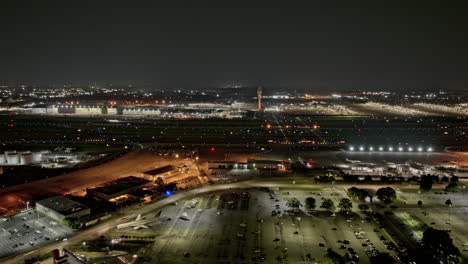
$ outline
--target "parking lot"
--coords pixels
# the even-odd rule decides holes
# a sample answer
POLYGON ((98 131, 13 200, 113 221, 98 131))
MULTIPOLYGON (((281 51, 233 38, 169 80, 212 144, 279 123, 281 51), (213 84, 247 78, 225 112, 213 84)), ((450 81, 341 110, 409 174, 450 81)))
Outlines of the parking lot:
MULTIPOLYGON (((322 197, 331 198, 336 202, 345 195, 335 190, 314 191, 310 190, 290 190, 248 189, 213 193, 186 200, 182 200, 175 204, 163 208, 161 216, 149 225, 149 229, 132 230, 117 230, 122 233, 147 235, 151 233, 158 235, 151 248, 138 253, 138 255, 157 263, 225 263, 318 263, 323 260, 328 248, 353 258, 360 263, 369 263, 369 256, 379 251, 389 252, 374 230, 373 226, 357 214, 348 217, 338 214, 332 216, 320 209, 317 214, 309 215, 302 212, 295 214, 287 213, 286 200, 294 195, 303 203, 305 197, 314 197, 320 207, 322 197)), ((147 219, 154 217, 154 213, 143 216, 147 219)))
POLYGON ((0 222, 0 258, 31 250, 45 244, 53 241, 62 239, 72 234, 71 230, 61 224, 54 221, 42 215, 37 213, 33 209, 28 212, 22 213, 10 218, 3 218, 0 222))

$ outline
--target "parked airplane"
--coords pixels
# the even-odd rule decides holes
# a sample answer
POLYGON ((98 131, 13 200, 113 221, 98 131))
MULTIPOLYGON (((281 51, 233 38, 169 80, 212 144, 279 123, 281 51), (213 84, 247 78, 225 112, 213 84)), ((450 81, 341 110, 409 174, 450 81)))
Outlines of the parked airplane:
POLYGON ((134 229, 134 230, 138 230, 144 228, 149 228, 149 224, 154 221, 158 218, 160 217, 162 211, 160 210, 155 216, 155 218, 149 219, 142 219, 141 214, 138 214, 135 220, 125 223, 117 225, 117 229, 129 228, 130 227, 134 229))

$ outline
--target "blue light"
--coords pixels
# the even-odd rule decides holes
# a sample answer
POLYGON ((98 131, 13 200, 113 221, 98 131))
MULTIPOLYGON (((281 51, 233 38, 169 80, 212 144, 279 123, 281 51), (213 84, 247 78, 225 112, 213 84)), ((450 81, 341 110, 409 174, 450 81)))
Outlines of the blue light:
POLYGON ((172 196, 173 194, 170 190, 166 190, 165 192, 166 196, 172 196))

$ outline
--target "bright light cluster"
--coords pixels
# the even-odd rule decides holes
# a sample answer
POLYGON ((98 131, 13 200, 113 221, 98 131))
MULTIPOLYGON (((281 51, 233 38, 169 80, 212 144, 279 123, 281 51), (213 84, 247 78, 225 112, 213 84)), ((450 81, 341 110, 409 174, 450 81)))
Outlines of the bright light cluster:
POLYGON ((398 152, 433 152, 433 148, 431 147, 425 147, 419 146, 416 148, 409 146, 408 147, 398 146, 399 147, 395 148, 392 146, 380 146, 376 147, 372 146, 359 146, 357 147, 353 146, 349 146, 347 150, 350 151, 356 151, 365 152, 363 151, 372 152, 392 152, 396 150, 398 152))

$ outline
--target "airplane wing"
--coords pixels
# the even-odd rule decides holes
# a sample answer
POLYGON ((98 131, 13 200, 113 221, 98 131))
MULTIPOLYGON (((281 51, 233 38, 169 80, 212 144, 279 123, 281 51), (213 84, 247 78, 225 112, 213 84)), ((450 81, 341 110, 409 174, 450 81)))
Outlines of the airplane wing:
POLYGON ((141 219, 141 214, 138 214, 138 215, 135 221, 140 221, 141 219))
POLYGON ((134 230, 138 230, 143 228, 148 229, 149 227, 145 225, 137 225, 133 227, 134 230))

